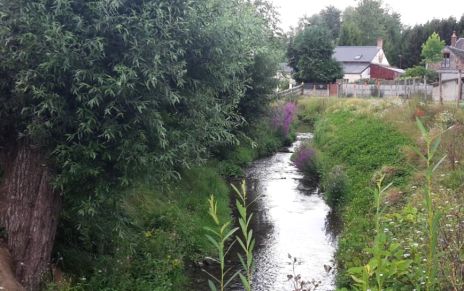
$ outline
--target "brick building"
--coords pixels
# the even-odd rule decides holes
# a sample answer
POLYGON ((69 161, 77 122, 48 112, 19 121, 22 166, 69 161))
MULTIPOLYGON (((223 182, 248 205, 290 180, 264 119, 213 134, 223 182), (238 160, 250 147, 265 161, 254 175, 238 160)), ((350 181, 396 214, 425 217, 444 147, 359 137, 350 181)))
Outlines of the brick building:
POLYGON ((462 99, 463 92, 462 88, 464 71, 464 38, 457 38, 456 32, 453 32, 450 45, 446 46, 442 51, 443 57, 441 61, 436 63, 430 64, 429 68, 438 72, 440 76, 440 80, 435 86, 433 96, 435 100, 451 100, 462 99))

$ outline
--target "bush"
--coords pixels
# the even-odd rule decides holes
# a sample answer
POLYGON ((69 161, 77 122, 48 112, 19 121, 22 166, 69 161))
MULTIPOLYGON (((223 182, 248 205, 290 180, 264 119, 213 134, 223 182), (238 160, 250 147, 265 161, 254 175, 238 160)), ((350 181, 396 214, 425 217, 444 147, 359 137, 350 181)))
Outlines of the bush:
POLYGON ((344 200, 345 196, 348 191, 349 183, 349 179, 342 166, 336 164, 331 170, 324 178, 322 185, 324 192, 324 196, 327 203, 330 207, 335 208, 339 208, 344 200))
POLYGON ((314 176, 318 176, 318 173, 316 159, 316 153, 314 149, 308 144, 303 144, 297 148, 295 152, 292 156, 292 160, 294 164, 298 169, 306 174, 314 176))

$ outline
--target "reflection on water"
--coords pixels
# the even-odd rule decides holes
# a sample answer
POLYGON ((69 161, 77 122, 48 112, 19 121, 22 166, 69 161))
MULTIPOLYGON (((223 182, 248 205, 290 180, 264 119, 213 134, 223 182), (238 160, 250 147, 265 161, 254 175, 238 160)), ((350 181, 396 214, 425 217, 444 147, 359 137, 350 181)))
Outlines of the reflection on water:
POLYGON ((318 290, 334 290, 334 272, 326 273, 323 265, 332 265, 333 256, 336 246, 336 227, 337 223, 333 224, 326 218, 332 218, 330 209, 322 199, 317 185, 305 179, 303 175, 295 168, 290 160, 293 151, 303 139, 311 138, 311 134, 300 134, 297 141, 290 149, 290 153, 278 153, 271 157, 254 162, 247 172, 247 179, 249 195, 258 198, 253 206, 254 218, 252 226, 256 236, 255 260, 256 266, 253 283, 253 290, 291 290, 291 286, 287 279, 287 275, 292 274, 292 266, 289 261, 288 254, 298 258, 297 274, 301 274, 303 280, 310 280, 314 279, 322 282, 318 290))
MULTIPOLYGON (((314 279, 322 283, 316 290, 326 291, 334 289, 334 272, 327 273, 324 269, 324 265, 333 265, 333 257, 336 246, 336 238, 340 224, 339 220, 322 199, 318 184, 310 177, 306 177, 294 167, 290 159, 293 152, 301 142, 312 137, 309 133, 299 134, 296 142, 285 152, 277 153, 271 157, 256 161, 248 168, 246 180, 250 199, 257 199, 251 207, 253 213, 252 226, 256 242, 254 255, 255 261, 255 269, 252 287, 256 291, 283 291, 292 290, 290 283, 287 279, 287 275, 292 274, 292 266, 288 257, 288 253, 298 259, 296 274, 301 274, 303 280, 308 281, 314 279)), ((208 290, 206 274, 195 268, 192 275, 195 279, 193 290, 208 290)), ((231 254, 229 265, 233 265, 238 268, 239 263, 234 254, 239 250, 236 245, 231 254)), ((229 287, 229 291, 243 290, 238 282, 229 287)), ((218 266, 203 266, 210 272, 216 273, 218 266)))

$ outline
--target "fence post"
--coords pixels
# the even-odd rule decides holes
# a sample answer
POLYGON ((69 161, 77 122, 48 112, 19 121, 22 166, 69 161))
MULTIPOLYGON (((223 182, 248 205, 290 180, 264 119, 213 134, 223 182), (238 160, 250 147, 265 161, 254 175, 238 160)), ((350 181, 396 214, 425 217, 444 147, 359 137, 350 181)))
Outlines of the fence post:
POLYGON ((458 70, 458 108, 459 106, 459 102, 461 101, 462 97, 462 77, 461 70, 458 70))
POLYGON ((301 95, 304 95, 304 82, 302 82, 301 85, 301 95))
POLYGON ((427 100, 427 87, 426 80, 426 76, 425 74, 423 78, 424 88, 424 102, 428 101, 427 100))
POLYGON ((443 104, 443 97, 442 82, 442 74, 440 71, 439 76, 439 98, 440 104, 443 104))

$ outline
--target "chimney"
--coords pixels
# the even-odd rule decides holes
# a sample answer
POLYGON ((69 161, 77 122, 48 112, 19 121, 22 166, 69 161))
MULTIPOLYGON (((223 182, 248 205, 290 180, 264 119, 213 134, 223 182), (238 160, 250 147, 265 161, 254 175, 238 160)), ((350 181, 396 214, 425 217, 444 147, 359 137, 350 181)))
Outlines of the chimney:
POLYGON ((377 47, 381 49, 383 49, 383 38, 379 37, 377 39, 377 47))
POLYGON ((456 31, 453 31, 453 33, 451 37, 451 45, 452 47, 456 47, 456 43, 457 39, 456 31))

